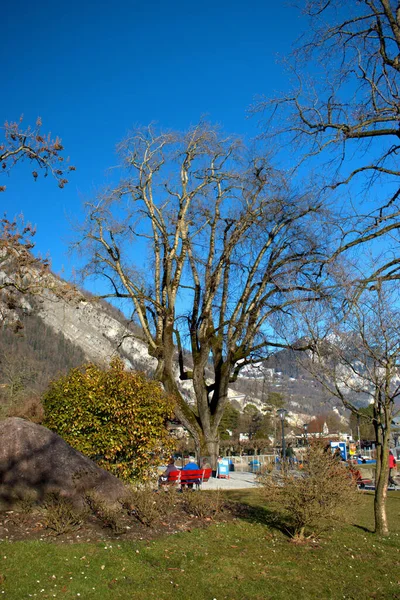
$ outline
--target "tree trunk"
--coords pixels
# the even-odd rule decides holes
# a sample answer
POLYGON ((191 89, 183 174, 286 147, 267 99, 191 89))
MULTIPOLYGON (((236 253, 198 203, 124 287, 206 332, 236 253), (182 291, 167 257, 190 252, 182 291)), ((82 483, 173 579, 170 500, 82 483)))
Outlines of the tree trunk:
MULTIPOLYGON (((217 418, 215 414, 212 414, 206 382, 204 375, 204 357, 200 357, 193 367, 193 387, 196 399, 198 414, 198 419, 202 434, 203 447, 210 458, 212 470, 216 472, 219 453, 219 435, 218 428, 221 417, 217 418)), ((214 390, 214 394, 218 393, 214 390)))
POLYGON ((376 534, 383 536, 387 536, 389 532, 386 510, 386 504, 388 481, 381 475, 377 484, 375 492, 374 503, 375 531, 376 534))
POLYGON ((198 435, 194 435, 192 434, 193 439, 195 448, 195 456, 197 464, 201 467, 200 461, 201 459, 201 443, 200 438, 198 435))
MULTIPOLYGON (((193 412, 186 403, 179 389, 175 378, 171 358, 167 361, 163 358, 158 360, 158 364, 155 376, 163 385, 166 392, 175 396, 177 400, 177 403, 175 409, 175 415, 179 422, 189 431, 194 441, 196 458, 199 462, 201 453, 201 430, 193 412)), ((170 355, 173 356, 173 347, 171 344, 170 349, 170 355)))
POLYGON ((217 470, 218 459, 219 455, 219 440, 216 436, 208 437, 205 436, 204 440, 207 451, 207 453, 210 458, 210 462, 212 470, 215 471, 217 470))
POLYGON ((377 449, 376 478, 375 486, 374 507, 375 529, 375 533, 382 536, 387 536, 389 532, 386 509, 386 505, 389 470, 388 460, 389 448, 389 433, 387 429, 382 437, 382 443, 377 449))

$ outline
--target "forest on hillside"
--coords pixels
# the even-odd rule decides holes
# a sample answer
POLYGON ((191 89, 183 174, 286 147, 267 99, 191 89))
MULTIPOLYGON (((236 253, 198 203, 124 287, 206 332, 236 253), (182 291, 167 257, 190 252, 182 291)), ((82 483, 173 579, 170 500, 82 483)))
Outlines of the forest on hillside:
POLYGON ((6 327, 0 328, 0 418, 23 415, 40 422, 42 415, 40 400, 42 393, 47 389, 49 382, 72 368, 86 362, 82 351, 70 342, 61 334, 57 334, 49 327, 35 313, 27 314, 20 311, 19 317, 23 327, 17 334, 10 328, 6 327))

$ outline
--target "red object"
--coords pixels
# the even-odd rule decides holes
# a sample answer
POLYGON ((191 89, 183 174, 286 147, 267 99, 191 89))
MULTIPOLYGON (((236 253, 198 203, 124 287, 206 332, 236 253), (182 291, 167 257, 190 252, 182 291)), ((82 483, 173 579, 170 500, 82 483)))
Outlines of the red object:
POLYGON ((352 466, 349 467, 351 477, 358 487, 363 488, 367 485, 372 485, 372 482, 373 483, 371 479, 363 478, 360 470, 356 469, 352 466))
POLYGON ((396 462, 395 458, 393 454, 389 454, 389 468, 392 469, 396 467, 396 462))
POLYGON ((177 483, 182 485, 193 484, 199 487, 204 481, 208 481, 212 473, 212 469, 199 469, 195 470, 181 470, 171 471, 168 475, 167 480, 161 483, 177 483))

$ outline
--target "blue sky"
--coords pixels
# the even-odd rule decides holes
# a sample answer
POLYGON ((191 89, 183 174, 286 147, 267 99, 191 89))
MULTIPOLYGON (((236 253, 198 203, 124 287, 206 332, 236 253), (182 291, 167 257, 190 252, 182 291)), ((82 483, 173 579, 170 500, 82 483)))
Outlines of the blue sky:
POLYGON ((33 181, 29 164, 20 165, 0 181, 8 190, 0 196, 3 210, 10 217, 22 212, 26 219, 37 225, 36 247, 40 253, 51 255, 54 271, 69 276, 75 260, 67 256, 68 242, 72 237, 71 223, 82 219, 82 203, 110 178, 109 168, 117 164, 115 146, 135 124, 145 125, 155 120, 164 128, 185 129, 205 115, 211 122, 220 124, 226 132, 253 136, 258 133, 256 118, 249 119, 246 112, 256 96, 287 89, 286 75, 278 58, 289 53, 295 40, 305 26, 298 12, 281 2, 255 1, 246 3, 235 0, 210 2, 154 1, 75 2, 61 3, 47 0, 39 3, 16 0, 2 10, 0 122, 19 119, 22 113, 26 125, 35 123, 37 116, 42 116, 43 131, 59 135, 77 171, 71 175, 69 184, 61 191, 50 178, 33 181))

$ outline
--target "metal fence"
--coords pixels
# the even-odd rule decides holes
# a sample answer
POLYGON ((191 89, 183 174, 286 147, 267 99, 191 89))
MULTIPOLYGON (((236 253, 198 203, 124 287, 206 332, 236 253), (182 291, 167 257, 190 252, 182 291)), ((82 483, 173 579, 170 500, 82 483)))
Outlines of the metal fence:
POLYGON ((267 465, 271 463, 275 464, 277 456, 276 454, 265 454, 267 455, 243 456, 230 456, 226 457, 229 461, 235 471, 242 472, 257 472, 267 465))
MULTIPOLYGON (((271 464, 271 463, 278 466, 280 461, 280 449, 278 449, 268 454, 254 455, 241 455, 225 456, 224 458, 228 460, 231 466, 230 469, 239 472, 258 472, 263 471, 266 466, 271 464)), ((303 448, 294 448, 294 461, 302 463, 306 449, 305 447, 303 448)), ((188 458, 178 458, 175 463, 178 468, 182 468, 188 461, 188 458)), ((374 457, 374 452, 370 450, 363 451, 362 454, 367 458, 374 457)), ((208 457, 202 457, 203 459, 208 457)))

